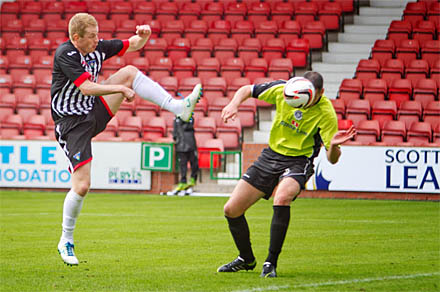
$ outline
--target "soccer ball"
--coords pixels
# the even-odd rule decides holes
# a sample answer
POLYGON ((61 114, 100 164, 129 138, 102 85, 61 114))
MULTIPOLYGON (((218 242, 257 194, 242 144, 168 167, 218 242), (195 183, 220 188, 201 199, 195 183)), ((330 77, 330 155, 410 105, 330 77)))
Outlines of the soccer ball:
POLYGON ((294 108, 307 108, 313 103, 315 95, 315 89, 312 83, 308 79, 301 77, 296 77, 289 79, 285 85, 284 90, 284 98, 287 104, 294 108))

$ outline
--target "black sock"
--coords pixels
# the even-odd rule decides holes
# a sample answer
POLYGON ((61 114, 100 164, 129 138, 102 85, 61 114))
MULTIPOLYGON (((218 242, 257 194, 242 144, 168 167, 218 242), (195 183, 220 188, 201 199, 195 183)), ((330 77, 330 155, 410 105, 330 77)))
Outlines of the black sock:
POLYGON ((276 268, 279 254, 281 253, 282 246, 286 235, 289 224, 290 218, 290 206, 273 206, 273 211, 274 209, 273 216, 271 225, 270 236, 270 240, 269 253, 266 262, 271 262, 276 268))
POLYGON ((252 263, 255 259, 252 249, 250 239, 250 234, 248 224, 246 220, 244 214, 236 218, 230 218, 225 216, 228 222, 230 231, 240 254, 240 257, 244 259, 246 263, 252 263))

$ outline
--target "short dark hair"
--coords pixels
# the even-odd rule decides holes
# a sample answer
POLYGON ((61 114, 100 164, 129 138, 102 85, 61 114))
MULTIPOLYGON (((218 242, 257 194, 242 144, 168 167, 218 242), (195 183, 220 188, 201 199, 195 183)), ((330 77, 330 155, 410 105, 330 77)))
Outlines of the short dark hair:
POLYGON ((320 73, 312 71, 309 71, 305 73, 303 77, 311 81, 317 91, 323 89, 323 85, 324 83, 322 75, 320 73))

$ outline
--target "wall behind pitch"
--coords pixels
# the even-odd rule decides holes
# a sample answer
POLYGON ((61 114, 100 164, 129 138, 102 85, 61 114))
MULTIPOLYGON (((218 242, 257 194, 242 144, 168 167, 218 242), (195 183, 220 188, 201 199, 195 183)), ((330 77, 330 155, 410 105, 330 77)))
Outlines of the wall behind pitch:
MULTIPOLYGON (((25 141, 3 140, 0 143, 0 187, 47 188, 70 188, 71 185, 67 159, 56 141, 25 141)), ((91 189, 139 190, 151 190, 151 171, 140 170, 141 154, 141 143, 131 142, 93 142, 92 178, 91 189)))

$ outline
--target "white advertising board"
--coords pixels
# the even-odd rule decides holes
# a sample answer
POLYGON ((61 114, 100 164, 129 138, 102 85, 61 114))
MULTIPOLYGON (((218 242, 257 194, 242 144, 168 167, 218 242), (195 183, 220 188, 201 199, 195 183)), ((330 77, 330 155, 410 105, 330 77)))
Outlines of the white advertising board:
MULTIPOLYGON (((71 175, 67 169, 68 164, 67 159, 56 141, 24 141, 0 140, 0 187, 47 188, 71 188, 71 175)), ((151 190, 151 171, 141 170, 141 143, 129 142, 92 142, 93 153, 91 189, 143 190, 151 190)))
POLYGON ((338 163, 333 165, 328 162, 326 156, 326 150, 322 148, 319 155, 314 161, 315 167, 315 175, 308 181, 306 189, 314 190, 356 191, 426 193, 440 193, 440 148, 428 147, 382 147, 376 146, 372 147, 362 146, 341 146, 342 154, 338 163))

